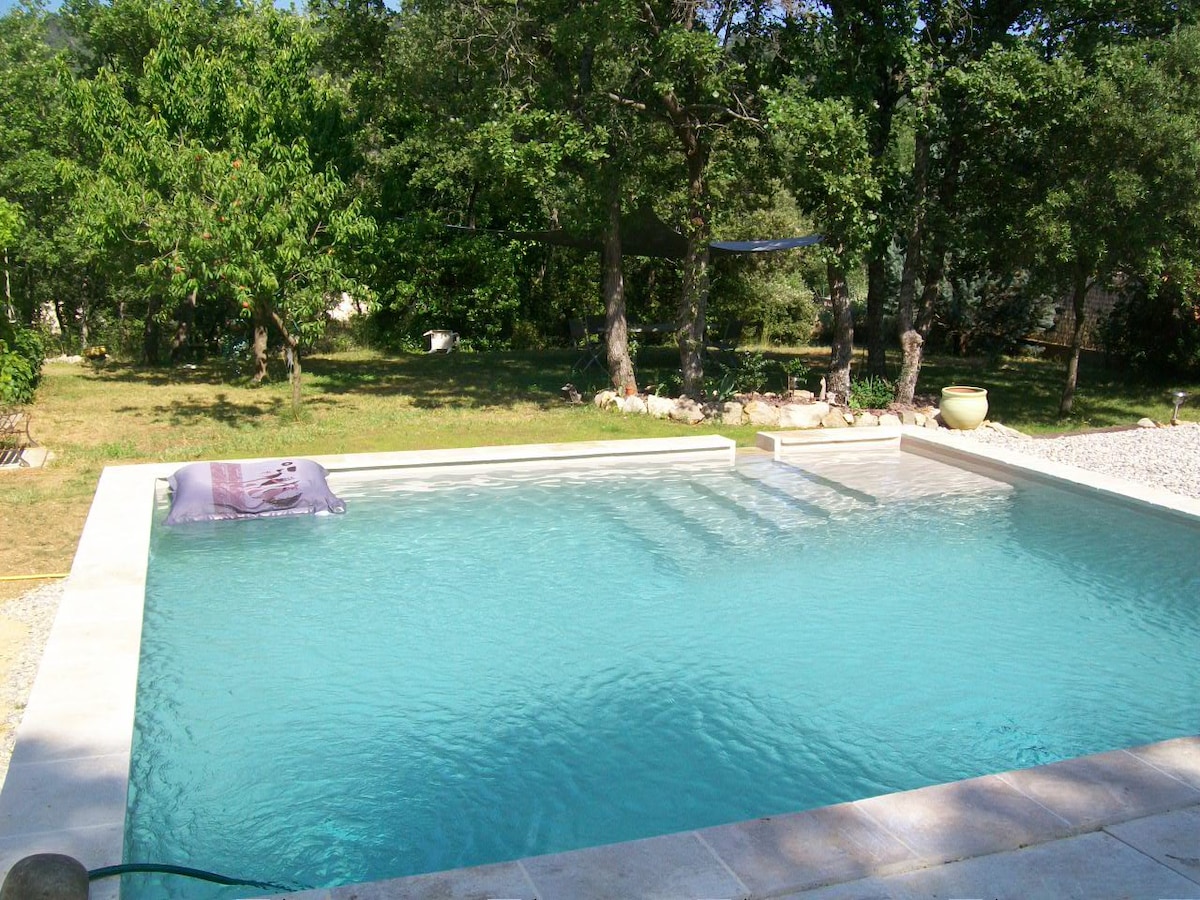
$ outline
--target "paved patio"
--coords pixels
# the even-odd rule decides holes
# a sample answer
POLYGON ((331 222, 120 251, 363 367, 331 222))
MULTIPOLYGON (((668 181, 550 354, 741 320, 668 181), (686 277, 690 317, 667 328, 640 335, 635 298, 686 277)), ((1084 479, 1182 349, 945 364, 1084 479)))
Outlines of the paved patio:
POLYGON ((488 866, 288 895, 289 900, 484 900, 489 897, 528 900, 695 900, 701 898, 844 900, 931 898, 980 898, 1112 900, 1119 898, 1200 898, 1200 736, 1196 736, 822 808, 801 813, 488 866))

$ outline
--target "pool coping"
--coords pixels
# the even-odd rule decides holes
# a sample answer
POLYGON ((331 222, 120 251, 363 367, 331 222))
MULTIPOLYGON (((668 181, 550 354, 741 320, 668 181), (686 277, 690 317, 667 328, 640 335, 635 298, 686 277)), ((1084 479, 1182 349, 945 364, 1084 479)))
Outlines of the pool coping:
MULTIPOLYGON (((62 851, 95 868, 121 859, 146 570, 156 486, 181 463, 108 467, 102 472, 55 622, 17 735, 12 761, 0 795, 0 876, 25 854, 62 851)), ((787 816, 475 869, 382 883, 376 896, 418 896, 432 884, 457 884, 450 896, 486 896, 493 886, 537 891, 537 897, 581 896, 585 857, 607 860, 600 869, 644 879, 624 886, 628 896, 652 896, 645 891, 673 871, 667 896, 774 896, 808 882, 792 880, 764 895, 756 886, 755 868, 731 865, 714 846, 756 831, 776 841, 778 828, 814 833, 812 822, 832 821, 837 840, 866 848, 890 845, 892 840, 868 830, 859 834, 845 824, 887 818, 890 798, 921 797, 893 802, 945 807, 937 798, 955 786, 941 785, 787 816), (680 878, 689 871, 699 873, 712 858, 719 860, 717 882, 680 878), (675 853, 682 868, 671 868, 675 853)), ((734 461, 735 442, 716 436, 310 457, 335 472, 434 466, 591 465, 606 457, 734 461)), ((1022 474, 1062 484, 1065 469, 1071 485, 1200 522, 1200 503, 1058 465, 1034 463, 991 448, 983 452, 906 427, 885 439, 898 441, 903 450, 938 456, 973 467, 1016 467, 1022 474)), ((1200 739, 1185 738, 1137 750, 1065 761, 1041 769, 1070 774, 1079 765, 1104 787, 1135 759, 1188 790, 1169 792, 1171 809, 1200 804, 1200 739), (1144 761, 1153 757, 1169 758, 1176 774, 1144 761), (1121 765, 1109 773, 1108 756, 1121 765)), ((1131 801, 1118 809, 1119 822, 1163 811, 1161 796, 1170 783, 1153 785, 1149 803, 1131 801)), ((989 785, 987 805, 1001 794, 1012 805, 1012 773, 957 783, 989 785)), ((117 898, 118 884, 113 880, 93 885, 91 898, 117 898)), ((936 864, 935 859, 895 834, 922 867, 936 864)), ((1028 797, 1035 806, 1065 821, 1070 835, 1082 827, 1052 810, 1051 804, 1028 797)), ((878 859, 868 870, 877 876, 899 870, 878 859)), ((1139 769, 1130 789, 1135 798, 1148 775, 1139 769)), ((314 894, 339 899, 341 888, 314 894)), ((883 434, 861 435, 876 447, 883 434)), ((829 884, 833 861, 826 861, 824 883, 829 884)), ((1038 831, 1032 836, 1060 834, 1062 828, 1038 831)), ((762 841, 745 838, 746 846, 761 849, 762 841)), ((1043 815, 1030 807, 1017 818, 1043 815)), ((1076 806, 1096 807, 1075 797, 1076 806)), ((606 891, 616 886, 601 878, 606 891)))

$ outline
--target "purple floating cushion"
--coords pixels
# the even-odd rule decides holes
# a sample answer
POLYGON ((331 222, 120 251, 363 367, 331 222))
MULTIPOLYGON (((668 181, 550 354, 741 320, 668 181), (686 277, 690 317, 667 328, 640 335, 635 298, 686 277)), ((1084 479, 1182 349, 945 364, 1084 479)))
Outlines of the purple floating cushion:
POLYGON ((327 512, 341 513, 345 512, 345 503, 331 492, 326 481, 327 470, 311 460, 294 459, 290 460, 268 460, 245 463, 195 463, 180 467, 168 481, 172 504, 165 524, 172 525, 184 522, 311 514, 327 512))

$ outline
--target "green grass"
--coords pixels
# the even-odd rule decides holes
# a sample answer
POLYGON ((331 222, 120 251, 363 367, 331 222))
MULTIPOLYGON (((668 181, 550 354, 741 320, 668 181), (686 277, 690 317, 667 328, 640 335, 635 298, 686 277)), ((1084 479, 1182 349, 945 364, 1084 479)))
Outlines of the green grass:
MULTIPOLYGON (((292 413, 289 388, 280 371, 273 382, 257 387, 216 363, 187 369, 148 369, 112 362, 102 367, 49 365, 32 412, 31 431, 56 457, 49 469, 0 472, 0 531, 6 538, 0 561, 0 575, 65 571, 70 565, 100 470, 110 464, 304 454, 322 454, 718 433, 752 445, 756 428, 691 427, 641 416, 626 416, 562 402, 559 389, 569 380, 588 393, 606 385, 594 367, 586 378, 571 372, 574 351, 432 355, 357 351, 310 358, 305 363, 304 405, 298 417, 292 413)), ((927 362, 917 392, 936 396, 945 384, 964 383, 988 387, 992 418, 1028 432, 1047 432, 1132 424, 1143 415, 1162 421, 1169 417, 1168 389, 1181 388, 1200 396, 1200 383, 1138 382, 1087 359, 1081 375, 1075 416, 1061 423, 1055 415, 1063 377, 1062 362, 1043 360, 982 361, 938 358, 927 362)), ((676 352, 670 347, 646 347, 638 354, 640 383, 667 380, 679 367, 676 352)), ((828 352, 817 347, 770 351, 766 355, 779 360, 799 356, 812 366, 816 382, 828 352)), ((0 600, 30 586, 26 583, 0 584, 0 600)), ((1198 409, 1184 406, 1184 418, 1197 419, 1198 409)), ((893 375, 899 360, 889 360, 893 375)))

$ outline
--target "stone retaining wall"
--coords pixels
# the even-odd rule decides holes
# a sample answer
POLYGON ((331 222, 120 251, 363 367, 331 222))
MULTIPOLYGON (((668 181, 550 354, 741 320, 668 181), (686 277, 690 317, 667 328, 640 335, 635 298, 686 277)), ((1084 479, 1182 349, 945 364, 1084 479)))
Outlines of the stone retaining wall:
POLYGON ((643 414, 693 424, 709 421, 728 426, 750 425, 771 429, 804 429, 911 425, 932 428, 940 427, 939 411, 932 407, 879 412, 861 410, 857 411, 809 398, 791 400, 772 396, 744 397, 727 401, 702 403, 686 398, 673 399, 651 394, 647 395, 635 394, 623 397, 609 390, 595 394, 594 404, 602 409, 615 409, 628 414, 643 414))

